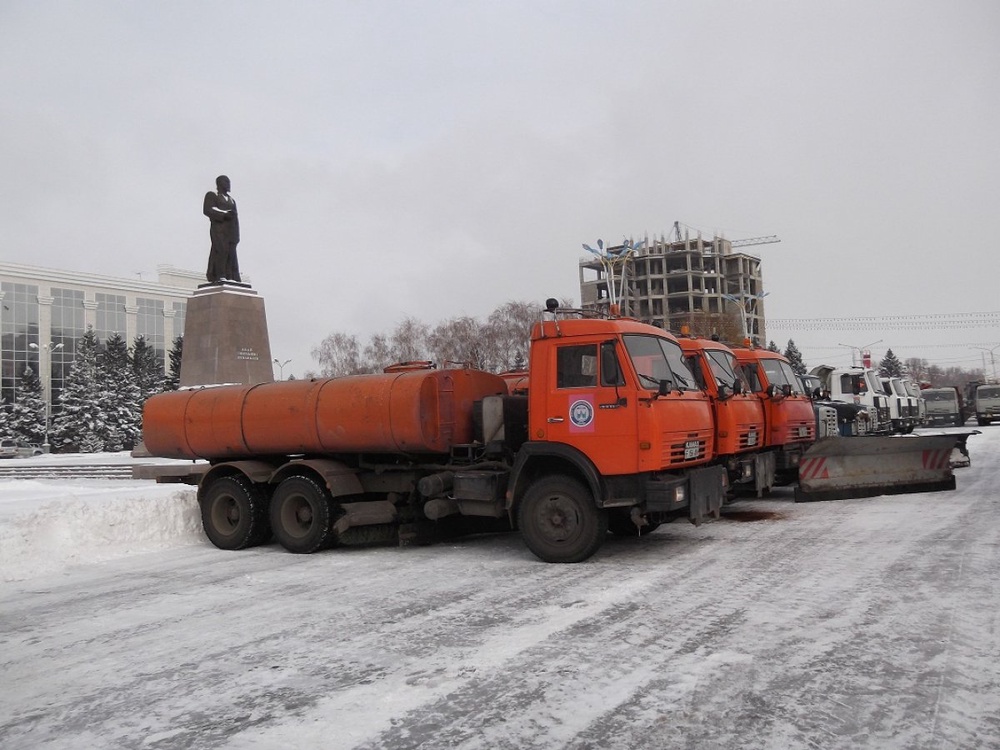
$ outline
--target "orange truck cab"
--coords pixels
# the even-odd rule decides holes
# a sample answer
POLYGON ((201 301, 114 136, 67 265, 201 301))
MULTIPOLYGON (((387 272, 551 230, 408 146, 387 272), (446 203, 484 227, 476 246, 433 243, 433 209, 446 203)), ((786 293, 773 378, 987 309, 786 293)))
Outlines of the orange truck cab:
POLYGON ((752 392, 731 349, 717 340, 681 336, 678 340, 698 385, 711 399, 715 424, 715 451, 717 461, 726 466, 732 486, 752 486, 759 495, 771 488, 775 480, 775 456, 773 451, 765 450, 765 410, 761 399, 752 392))
POLYGON ((802 392, 801 383, 786 358, 779 353, 764 349, 736 347, 733 352, 751 389, 763 403, 765 411, 765 445, 776 450, 776 475, 781 484, 797 480, 799 462, 803 453, 816 439, 815 418, 810 398, 802 392))
POLYGON ((562 515, 583 513, 574 494, 585 494, 585 504, 598 507, 608 529, 617 534, 637 536, 656 528, 661 523, 684 515, 696 523, 709 514, 717 514, 725 496, 727 481, 724 469, 715 465, 714 420, 710 398, 697 386, 675 338, 663 330, 631 320, 570 318, 543 320, 532 329, 528 395, 528 440, 519 447, 511 469, 507 495, 508 508, 533 552, 546 560, 545 548, 557 541, 562 515))

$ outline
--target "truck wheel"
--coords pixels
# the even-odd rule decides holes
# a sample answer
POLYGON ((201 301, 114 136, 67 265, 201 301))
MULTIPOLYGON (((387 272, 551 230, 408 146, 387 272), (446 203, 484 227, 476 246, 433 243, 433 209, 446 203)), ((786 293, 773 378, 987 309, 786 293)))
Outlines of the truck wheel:
POLYGON ((606 510, 597 508, 589 491, 578 481, 568 477, 558 476, 540 480, 529 488, 520 505, 518 516, 519 527, 528 549, 543 561, 566 563, 579 562, 592 556, 602 544, 608 529, 608 516, 606 510))
POLYGON ((268 522, 266 495, 244 476, 230 476, 214 480, 202 496, 201 511, 203 527, 209 539, 216 547, 226 550, 238 550, 262 544, 270 537, 270 527, 268 522))
POLYGON ((623 537, 636 537, 648 535, 654 531, 660 526, 660 522, 649 522, 645 525, 641 527, 637 527, 633 522, 627 508, 624 512, 610 512, 608 518, 608 529, 613 535, 623 537))
POLYGON ((308 554, 332 545, 335 540, 332 524, 332 510, 333 500, 321 485, 310 477, 297 476, 286 479, 279 484, 270 502, 270 518, 275 537, 284 548, 293 553, 308 554))

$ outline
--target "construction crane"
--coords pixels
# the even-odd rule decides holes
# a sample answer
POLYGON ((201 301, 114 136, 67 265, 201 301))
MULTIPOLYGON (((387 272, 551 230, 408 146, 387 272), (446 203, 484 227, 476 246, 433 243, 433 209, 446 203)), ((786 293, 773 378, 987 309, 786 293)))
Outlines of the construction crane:
POLYGON ((733 248, 776 243, 782 242, 777 235, 769 235, 771 236, 766 236, 734 240, 730 243, 733 248))
MULTIPOLYGON (((780 238, 775 235, 765 236, 741 239, 731 241, 730 244, 733 248, 777 243, 781 242, 780 238)), ((683 242, 684 240, 681 229, 681 222, 675 220, 673 230, 674 242, 683 242)))

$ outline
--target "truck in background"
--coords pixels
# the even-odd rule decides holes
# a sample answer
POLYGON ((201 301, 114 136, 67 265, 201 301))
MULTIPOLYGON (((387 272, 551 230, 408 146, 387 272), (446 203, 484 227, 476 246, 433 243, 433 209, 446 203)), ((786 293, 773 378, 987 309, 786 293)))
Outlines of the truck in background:
POLYGON ((835 401, 844 401, 869 408, 869 414, 873 417, 871 435, 886 435, 892 433, 892 423, 888 400, 874 370, 861 366, 841 367, 830 365, 820 365, 810 369, 810 374, 817 376, 821 381, 823 390, 835 401))
POLYGON ((925 422, 927 426, 955 425, 960 426, 965 423, 965 417, 961 395, 958 388, 952 386, 936 388, 927 388, 922 390, 922 398, 925 405, 925 422))
POLYGON ((991 425, 993 421, 1000 421, 1000 384, 979 382, 969 383, 969 391, 967 399, 967 404, 974 415, 979 426, 991 425))

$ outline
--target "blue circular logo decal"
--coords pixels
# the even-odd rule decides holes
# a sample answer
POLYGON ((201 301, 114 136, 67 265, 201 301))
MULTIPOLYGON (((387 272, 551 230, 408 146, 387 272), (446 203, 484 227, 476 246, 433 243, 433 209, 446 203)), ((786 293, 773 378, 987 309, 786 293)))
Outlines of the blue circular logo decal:
POLYGON ((594 415, 594 410, 592 405, 589 401, 583 400, 578 400, 571 405, 570 410, 570 419, 574 426, 579 427, 586 427, 593 421, 594 415))

